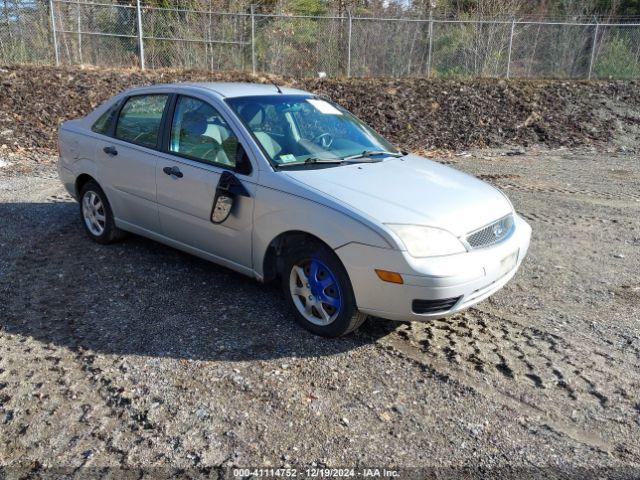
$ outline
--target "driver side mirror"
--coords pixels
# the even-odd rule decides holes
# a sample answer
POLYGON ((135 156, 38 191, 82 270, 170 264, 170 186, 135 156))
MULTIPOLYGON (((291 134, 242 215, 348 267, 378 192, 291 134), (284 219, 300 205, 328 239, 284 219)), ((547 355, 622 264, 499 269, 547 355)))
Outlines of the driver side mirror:
POLYGON ((213 223, 218 224, 222 223, 228 218, 231 213, 237 197, 242 196, 250 197, 249 193, 237 177, 232 173, 228 171, 224 171, 221 175, 217 186, 210 218, 213 223))

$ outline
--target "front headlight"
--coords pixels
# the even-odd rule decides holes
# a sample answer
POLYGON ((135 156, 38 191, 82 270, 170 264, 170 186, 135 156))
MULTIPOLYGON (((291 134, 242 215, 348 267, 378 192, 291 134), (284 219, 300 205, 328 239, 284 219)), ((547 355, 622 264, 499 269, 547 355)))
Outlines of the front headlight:
POLYGON ((403 243, 410 255, 417 258, 447 255, 467 252, 461 241, 452 234, 447 231, 438 228, 414 225, 390 224, 386 225, 393 230, 403 243))

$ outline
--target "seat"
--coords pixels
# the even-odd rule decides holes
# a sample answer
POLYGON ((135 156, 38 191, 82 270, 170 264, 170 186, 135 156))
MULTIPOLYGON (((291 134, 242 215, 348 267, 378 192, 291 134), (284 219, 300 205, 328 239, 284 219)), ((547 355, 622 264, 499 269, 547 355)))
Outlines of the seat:
POLYGON ((274 158, 282 152, 282 148, 270 135, 265 132, 254 132, 256 137, 271 158, 274 158))
POLYGON ((242 106, 239 110, 239 114, 253 132, 255 136, 269 156, 273 158, 277 157, 282 151, 282 146, 268 133, 264 129, 263 125, 265 114, 264 109, 261 105, 254 103, 249 103, 242 106))
POLYGON ((173 144, 174 138, 172 141, 172 150, 196 158, 213 162, 218 162, 217 158, 221 151, 226 158, 226 155, 222 150, 221 142, 206 134, 208 129, 208 125, 206 117, 202 114, 198 112, 190 112, 184 115, 181 126, 178 145, 173 144))

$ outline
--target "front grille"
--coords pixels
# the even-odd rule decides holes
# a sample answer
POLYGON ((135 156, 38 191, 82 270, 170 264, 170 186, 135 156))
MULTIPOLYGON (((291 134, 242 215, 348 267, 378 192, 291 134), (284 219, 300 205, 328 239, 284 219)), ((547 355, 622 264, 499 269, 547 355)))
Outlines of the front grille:
POLYGON ((510 214, 470 234, 466 237, 466 241, 472 249, 482 248, 496 244, 509 236, 514 226, 514 222, 513 215, 510 214))
POLYGON ((412 311, 417 314, 424 314, 431 313, 444 312, 450 310, 458 301, 462 297, 458 296, 453 298, 430 300, 413 300, 412 305, 412 311))

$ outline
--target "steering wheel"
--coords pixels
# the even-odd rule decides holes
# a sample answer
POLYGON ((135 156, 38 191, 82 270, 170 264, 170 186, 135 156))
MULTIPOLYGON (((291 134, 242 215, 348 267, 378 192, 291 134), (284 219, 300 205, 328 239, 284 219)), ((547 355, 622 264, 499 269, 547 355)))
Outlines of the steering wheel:
POLYGON ((334 140, 332 135, 328 133, 322 133, 314 138, 313 141, 315 143, 326 149, 330 148, 334 140))

